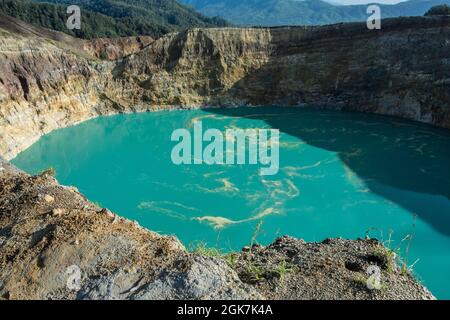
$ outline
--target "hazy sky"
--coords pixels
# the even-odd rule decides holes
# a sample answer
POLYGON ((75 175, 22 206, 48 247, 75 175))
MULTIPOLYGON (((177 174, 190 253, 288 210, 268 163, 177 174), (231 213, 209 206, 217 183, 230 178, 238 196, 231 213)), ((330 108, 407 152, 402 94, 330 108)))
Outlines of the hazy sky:
POLYGON ((405 1, 407 0, 371 0, 373 1, 365 0, 325 0, 325 1, 337 4, 347 5, 354 4, 362 4, 373 3, 390 4, 394 4, 405 1))

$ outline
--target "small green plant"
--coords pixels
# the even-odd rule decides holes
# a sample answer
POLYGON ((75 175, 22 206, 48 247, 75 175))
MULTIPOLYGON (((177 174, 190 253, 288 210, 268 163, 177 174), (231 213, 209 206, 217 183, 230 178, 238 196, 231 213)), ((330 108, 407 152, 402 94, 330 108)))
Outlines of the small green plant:
POLYGON ((362 286, 367 286, 367 278, 363 275, 359 273, 355 276, 354 275, 353 281, 362 286))
POLYGON ((413 223, 412 227, 413 231, 411 234, 407 234, 394 249, 392 246, 393 241, 392 238, 394 231, 389 229, 389 236, 387 240, 384 240, 383 231, 376 228, 371 228, 366 231, 366 238, 370 238, 368 234, 372 231, 377 230, 380 232, 381 240, 383 246, 378 247, 374 250, 373 255, 386 262, 387 271, 390 273, 394 272, 395 262, 400 266, 400 273, 404 275, 412 272, 414 265, 420 260, 418 259, 412 264, 408 266, 408 257, 412 241, 414 237, 414 233, 416 222, 417 215, 414 215, 413 223))
POLYGON ((222 254, 220 250, 216 248, 208 247, 204 241, 197 243, 191 251, 197 254, 209 257, 221 258, 222 256, 222 254))
POLYGON ((251 239, 250 246, 250 252, 252 251, 253 245, 258 244, 257 239, 258 236, 260 232, 261 228, 263 224, 263 220, 260 220, 256 226, 253 234, 251 239))
POLYGON ((109 60, 109 57, 107 53, 105 52, 107 51, 102 51, 99 56, 100 59, 103 60, 109 60))
POLYGON ((56 175, 56 171, 53 167, 49 167, 51 168, 46 169, 42 171, 41 171, 39 175, 44 176, 44 175, 49 176, 55 177, 56 175))
POLYGON ((397 254, 392 250, 386 247, 380 246, 379 246, 371 253, 381 261, 385 263, 387 272, 389 273, 393 273, 395 267, 394 263, 397 256, 397 254))
POLYGON ((276 266, 276 267, 273 271, 278 278, 282 279, 288 274, 297 271, 297 266, 294 265, 285 261, 282 261, 281 263, 276 266))
POLYGON ((261 281, 270 279, 275 278, 282 280, 289 274, 298 270, 296 266, 292 264, 285 261, 281 261, 277 266, 273 267, 269 267, 253 264, 255 263, 250 262, 246 265, 245 269, 244 276, 245 281, 252 283, 256 283, 261 281))
POLYGON ((402 265, 401 269, 400 270, 401 275, 406 276, 410 273, 410 272, 409 268, 405 267, 405 265, 402 265))
POLYGON ((247 265, 245 274, 248 282, 255 283, 259 282, 265 279, 266 277, 267 272, 266 271, 263 267, 251 263, 247 265))
POLYGON ((400 241, 402 243, 405 241, 407 241, 407 243, 404 254, 403 259, 400 260, 401 266, 401 270, 402 274, 403 274, 409 270, 409 268, 407 264, 407 262, 410 246, 412 238, 412 235, 408 235, 400 241))
POLYGON ((103 208, 102 204, 100 202, 96 201, 92 201, 92 203, 96 206, 100 208, 103 208))
POLYGON ((221 259, 225 261, 229 267, 234 268, 232 269, 236 268, 239 256, 237 253, 230 253, 224 254, 220 249, 212 247, 208 247, 205 242, 199 242, 189 251, 193 252, 193 253, 205 256, 210 257, 221 259))
POLYGON ((238 255, 235 253, 229 253, 231 254, 227 254, 222 257, 228 265, 230 267, 234 269, 236 267, 238 259, 238 255))

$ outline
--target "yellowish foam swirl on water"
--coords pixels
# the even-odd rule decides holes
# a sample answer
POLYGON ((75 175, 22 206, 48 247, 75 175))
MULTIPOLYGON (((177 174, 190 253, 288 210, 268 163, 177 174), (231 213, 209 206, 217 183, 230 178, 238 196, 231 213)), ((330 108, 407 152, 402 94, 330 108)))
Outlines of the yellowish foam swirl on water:
POLYGON ((321 160, 322 161, 318 161, 315 163, 310 165, 302 166, 287 166, 282 168, 282 172, 283 170, 288 176, 292 177, 297 176, 301 173, 298 172, 301 171, 315 168, 320 166, 323 164, 332 163, 330 162, 332 161, 328 161, 325 163, 321 160))
POLYGON ((209 115, 204 115, 192 118, 189 123, 186 127, 188 128, 192 128, 194 124, 195 123, 201 121, 205 119, 223 120, 225 120, 228 118, 224 117, 220 117, 214 114, 207 114, 209 115))
POLYGON ((299 177, 303 179, 309 180, 322 178, 325 176, 323 175, 313 175, 303 174, 300 172, 298 172, 302 170, 298 167, 288 166, 281 169, 289 178, 299 177))
POLYGON ((273 214, 275 210, 272 208, 268 208, 263 211, 249 218, 240 220, 232 220, 224 217, 218 216, 211 216, 195 217, 191 219, 196 220, 202 222, 206 222, 212 226, 215 230, 219 230, 233 224, 238 224, 262 219, 266 216, 273 214))
POLYGON ((260 181, 264 187, 263 191, 253 192, 242 196, 245 198, 251 197, 251 201, 262 201, 260 206, 255 210, 253 215, 248 218, 238 220, 234 220, 221 216, 208 216, 194 217, 193 219, 201 222, 205 222, 212 226, 215 230, 219 230, 231 225, 260 220, 270 215, 279 214, 283 214, 286 201, 296 197, 301 193, 292 180, 288 179, 276 180, 267 180, 260 177, 260 181))
MULTIPOLYGON (((255 117, 259 119, 262 117, 279 117, 280 115, 281 114, 272 113, 266 113, 268 114, 263 114, 249 115, 240 116, 243 118, 253 118, 255 117)), ((283 116, 293 115, 297 115, 294 113, 286 113, 288 114, 283 114, 283 116)))
POLYGON ((359 201, 350 202, 343 205, 343 210, 354 207, 360 205, 366 204, 370 204, 377 205, 378 203, 378 201, 372 200, 357 200, 359 201))
POLYGON ((160 201, 149 201, 145 202, 142 202, 138 205, 138 209, 142 210, 146 210, 164 215, 170 217, 183 220, 185 220, 188 218, 184 214, 180 213, 176 210, 168 208, 166 207, 169 205, 181 208, 185 210, 195 211, 199 211, 198 209, 186 206, 182 204, 176 202, 160 201))
POLYGON ((279 147, 285 149, 298 150, 301 145, 305 145, 305 143, 300 141, 295 141, 297 142, 281 142, 279 143, 279 147))
POLYGON ((215 193, 234 194, 238 192, 239 192, 239 188, 238 188, 231 182, 229 178, 219 178, 221 179, 216 179, 214 180, 223 184, 219 187, 214 188, 210 189, 198 184, 194 185, 195 187, 203 192, 208 193, 215 193))
POLYGON ((236 221, 234 221, 224 217, 216 216, 205 216, 201 217, 195 217, 191 219, 196 220, 202 222, 204 221, 211 225, 215 230, 219 230, 224 228, 229 225, 239 223, 236 221))

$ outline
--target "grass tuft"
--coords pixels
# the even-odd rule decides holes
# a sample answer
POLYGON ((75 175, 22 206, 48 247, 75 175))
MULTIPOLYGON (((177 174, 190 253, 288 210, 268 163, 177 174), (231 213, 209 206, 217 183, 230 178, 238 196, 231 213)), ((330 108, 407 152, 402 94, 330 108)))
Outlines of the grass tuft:
POLYGON ((205 256, 209 257, 220 258, 222 257, 222 254, 220 250, 216 248, 212 247, 208 247, 206 243, 202 241, 198 243, 197 243, 191 251, 194 253, 205 256))
POLYGON ((44 170, 39 173, 39 175, 44 176, 49 176, 56 177, 56 170, 52 167, 49 168, 44 170))

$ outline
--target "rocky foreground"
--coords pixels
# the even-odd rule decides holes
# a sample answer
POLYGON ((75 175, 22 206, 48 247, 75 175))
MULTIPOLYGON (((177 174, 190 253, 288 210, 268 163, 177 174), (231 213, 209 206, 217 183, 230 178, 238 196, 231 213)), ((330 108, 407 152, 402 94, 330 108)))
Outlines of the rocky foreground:
POLYGON ((411 275, 398 267, 394 256, 376 240, 356 240, 328 239, 321 243, 309 243, 289 237, 283 237, 266 247, 256 245, 241 252, 222 256, 204 250, 197 253, 189 253, 177 239, 159 235, 90 202, 74 188, 62 186, 47 172, 33 177, 19 171, 4 161, 0 166, 0 295, 4 299, 434 299, 431 293, 415 281, 411 275), (367 267, 376 265, 381 269, 380 287, 371 290, 367 285, 367 267), (73 272, 78 269, 80 276, 73 272))
MULTIPOLYGON (((179 107, 227 106, 271 104, 352 110, 398 116, 450 128, 450 17, 419 17, 384 20, 382 31, 370 31, 361 23, 314 27, 196 29, 168 35, 156 40, 139 38, 114 40, 103 39, 89 43, 47 30, 37 29, 17 20, 0 16, 0 157, 8 160, 50 131, 101 115, 179 107)), ((349 240, 332 239, 319 243, 308 243, 285 236, 266 247, 255 246, 238 253, 221 257, 206 250, 195 253, 188 253, 177 239, 156 234, 91 203, 74 188, 59 185, 49 172, 33 177, 19 171, 0 159, 0 297, 7 299, 263 299, 432 299, 432 295, 407 272, 397 267, 394 255, 375 240, 349 240), (381 268, 381 286, 374 290, 368 288, 366 271, 371 264, 381 268)))

